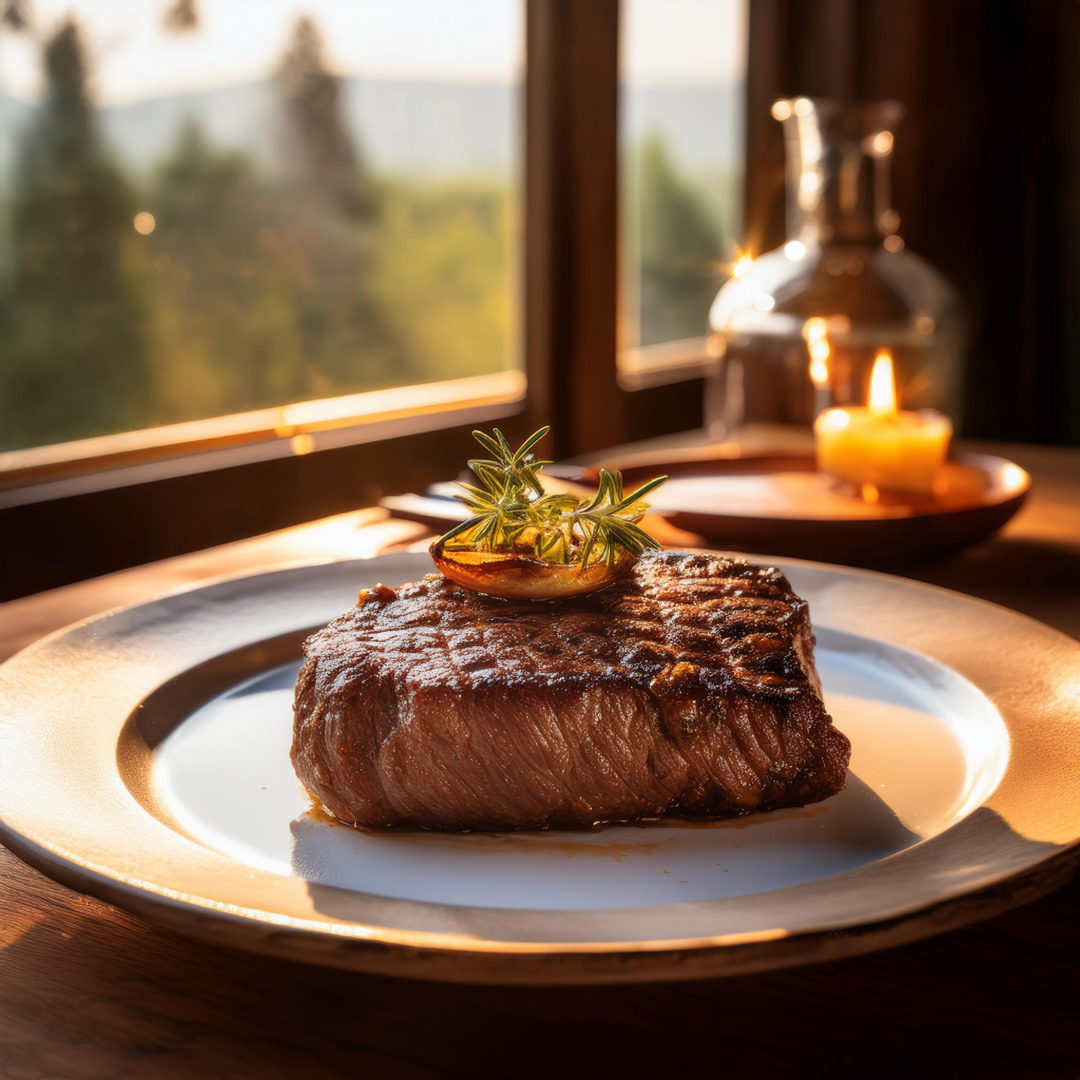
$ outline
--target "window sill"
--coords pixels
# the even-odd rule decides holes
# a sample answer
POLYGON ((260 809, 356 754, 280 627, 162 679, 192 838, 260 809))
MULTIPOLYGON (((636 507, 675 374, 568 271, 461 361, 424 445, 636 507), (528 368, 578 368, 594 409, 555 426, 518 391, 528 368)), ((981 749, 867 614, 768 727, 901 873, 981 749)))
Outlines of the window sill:
POLYGON ((621 388, 628 391, 641 390, 706 376, 716 363, 708 350, 708 338, 700 337, 619 351, 617 362, 617 379, 621 388))
POLYGON ((496 419, 520 411, 527 391, 525 373, 513 370, 488 375, 369 392, 105 436, 0 454, 0 509, 274 459, 496 419))

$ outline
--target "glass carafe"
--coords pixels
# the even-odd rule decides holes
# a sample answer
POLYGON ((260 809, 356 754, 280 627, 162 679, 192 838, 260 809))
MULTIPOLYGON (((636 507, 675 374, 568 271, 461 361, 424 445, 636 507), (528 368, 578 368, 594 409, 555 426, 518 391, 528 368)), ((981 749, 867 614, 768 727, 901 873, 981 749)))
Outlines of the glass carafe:
POLYGON ((753 260, 740 259, 734 276, 721 288, 710 310, 710 350, 717 362, 706 391, 706 424, 715 439, 731 437, 743 423, 810 424, 818 412, 832 405, 865 404, 874 356, 884 348, 892 353, 899 404, 902 408, 934 407, 960 425, 963 327, 956 294, 944 277, 924 260, 906 249, 899 231, 899 216, 891 207, 889 174, 899 105, 889 102, 855 106, 827 100, 799 98, 776 101, 772 114, 784 124, 787 165, 787 240, 784 245, 753 260))

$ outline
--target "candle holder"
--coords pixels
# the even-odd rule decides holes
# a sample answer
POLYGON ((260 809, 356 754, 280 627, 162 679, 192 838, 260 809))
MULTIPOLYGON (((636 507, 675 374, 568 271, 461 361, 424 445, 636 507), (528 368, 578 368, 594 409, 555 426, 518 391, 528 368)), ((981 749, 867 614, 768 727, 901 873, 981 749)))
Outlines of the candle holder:
POLYGON ((893 355, 900 406, 905 409, 935 408, 959 426, 961 420, 963 323, 955 291, 937 269, 905 248, 898 215, 891 205, 889 176, 900 106, 890 102, 856 105, 802 97, 776 101, 772 115, 784 124, 787 165, 787 241, 782 247, 753 259, 740 259, 734 276, 720 290, 710 310, 710 351, 717 361, 706 390, 706 424, 715 440, 730 437, 745 422, 810 424, 826 407, 865 404, 875 354, 884 347, 893 355))

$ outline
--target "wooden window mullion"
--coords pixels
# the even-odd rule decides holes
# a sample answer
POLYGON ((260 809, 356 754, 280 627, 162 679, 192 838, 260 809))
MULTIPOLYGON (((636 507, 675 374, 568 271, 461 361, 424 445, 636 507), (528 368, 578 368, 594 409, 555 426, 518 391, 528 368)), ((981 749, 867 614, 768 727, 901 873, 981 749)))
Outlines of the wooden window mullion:
POLYGON ((627 438, 625 397, 616 383, 618 187, 618 0, 528 0, 527 21, 525 235, 525 343, 531 414, 537 423, 552 423, 557 455, 579 454, 619 443, 627 438))

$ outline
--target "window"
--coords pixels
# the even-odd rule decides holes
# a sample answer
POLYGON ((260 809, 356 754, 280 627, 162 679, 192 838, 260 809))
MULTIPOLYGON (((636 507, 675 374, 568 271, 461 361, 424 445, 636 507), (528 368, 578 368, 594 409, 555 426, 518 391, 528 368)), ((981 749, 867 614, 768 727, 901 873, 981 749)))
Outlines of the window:
POLYGON ((741 213, 740 117, 744 0, 2 0, 0 29, 0 494, 5 552, 0 564, 0 599, 378 502, 381 494, 422 489, 471 449, 470 428, 497 420, 511 439, 551 422, 556 456, 567 456, 699 425, 701 334, 741 213))
POLYGON ((31 460, 57 460, 248 433, 253 439, 336 424, 372 406, 353 395, 385 388, 500 375, 504 382, 462 390, 463 396, 521 395, 518 291, 523 13, 521 0, 28 0, 10 5, 0 39, 0 452, 63 444, 31 460), (135 432, 106 444, 71 446, 70 442, 135 432), (211 428, 190 423, 225 417, 211 428))
POLYGON ((747 0, 623 0, 622 9, 620 160, 622 192, 621 253, 620 378, 630 387, 679 376, 703 361, 708 308, 720 285, 729 275, 743 231, 744 141, 747 0))
MULTIPOLYGON (((751 0, 0 0, 0 599, 376 502, 382 493, 421 489, 471 450, 470 427, 496 419, 513 439, 551 422, 562 457, 701 424, 707 307, 745 240, 758 254, 783 242, 784 153, 772 102, 793 95, 901 101, 910 118, 896 192, 911 246, 965 279, 972 316, 1009 307, 992 299, 1025 295, 1032 266, 1060 273, 1075 249, 1044 227, 1076 188, 1069 167, 1006 171, 980 188, 1001 124, 986 124, 967 142, 930 116, 968 115, 974 85, 985 115, 1037 118, 1031 145, 1075 146, 1071 66, 1045 60, 1068 35, 1040 4, 1023 6, 1032 62, 1024 96, 982 85, 1016 38, 1008 21, 988 21, 959 68, 951 44, 964 31, 967 7, 751 0), (956 161, 949 190, 986 191, 976 210, 960 216, 942 192, 941 161, 956 161), (49 105, 41 57, 48 48, 55 92, 49 105), (1041 208, 1023 225, 1009 207, 1041 208)), ((972 351, 995 377, 979 378, 971 431, 989 435, 996 406, 1014 417, 1009 433, 1044 438, 1034 403, 1045 400, 1057 440, 1076 430, 1067 303, 1046 287, 1006 331, 985 318, 972 351)))

